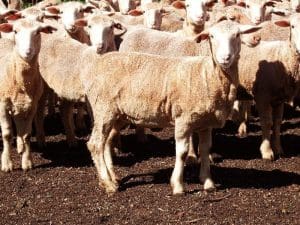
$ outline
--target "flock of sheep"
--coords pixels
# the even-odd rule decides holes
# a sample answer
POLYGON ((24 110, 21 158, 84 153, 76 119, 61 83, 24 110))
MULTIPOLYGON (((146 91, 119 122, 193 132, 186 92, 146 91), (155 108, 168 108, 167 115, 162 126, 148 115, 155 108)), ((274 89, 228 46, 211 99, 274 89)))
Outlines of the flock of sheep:
POLYGON ((51 115, 58 100, 61 115, 69 146, 76 146, 75 128, 86 129, 83 117, 87 113, 93 121, 92 133, 87 145, 97 170, 101 186, 108 192, 117 192, 119 180, 114 171, 112 157, 113 148, 117 147, 121 129, 130 124, 135 124, 138 137, 141 141, 145 141, 144 128, 161 128, 175 126, 176 158, 171 180, 173 194, 180 194, 184 192, 183 181, 183 170, 187 157, 201 158, 200 179, 206 191, 215 188, 210 172, 210 148, 212 144, 212 129, 224 126, 226 120, 233 119, 240 122, 238 132, 241 137, 247 134, 246 122, 249 114, 249 108, 254 101, 259 114, 262 130, 262 140, 260 148, 263 159, 271 160, 283 153, 280 141, 280 127, 282 122, 283 104, 291 102, 298 93, 299 81, 300 40, 300 1, 274 0, 187 0, 183 1, 165 0, 158 1, 148 0, 87 0, 85 4, 78 2, 59 3, 55 0, 45 0, 24 10, 20 10, 20 4, 7 5, 0 4, 1 31, 0 48, 0 123, 2 131, 3 147, 1 158, 1 170, 7 172, 13 169, 10 153, 12 146, 13 133, 12 122, 16 127, 17 152, 22 154, 22 170, 32 169, 30 153, 30 138, 33 122, 36 128, 36 136, 39 146, 45 146, 45 136, 43 126, 45 105, 51 115), (199 135, 199 145, 196 152, 193 148, 193 134, 199 135), (72 120, 75 107, 77 112, 76 121, 72 120))

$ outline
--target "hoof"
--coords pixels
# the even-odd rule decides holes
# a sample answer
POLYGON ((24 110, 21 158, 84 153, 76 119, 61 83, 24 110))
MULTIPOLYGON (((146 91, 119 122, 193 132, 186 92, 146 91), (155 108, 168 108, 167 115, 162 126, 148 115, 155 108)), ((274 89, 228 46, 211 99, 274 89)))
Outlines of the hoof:
POLYGON ((180 195, 184 194, 184 188, 182 184, 174 184, 174 182, 171 182, 171 184, 173 195, 180 195))
POLYGON ((206 179, 205 183, 204 181, 204 187, 203 185, 204 190, 210 192, 216 190, 216 188, 214 182, 210 179, 206 179))
POLYGON ((33 164, 32 164, 31 160, 26 160, 22 161, 22 170, 25 171, 32 169, 33 164))
POLYGON ((1 169, 3 172, 9 172, 13 170, 13 165, 11 160, 6 160, 6 162, 2 162, 1 169))
POLYGON ((266 152, 262 153, 262 159, 266 161, 274 161, 274 154, 271 150, 270 152, 266 152))
POLYGON ((111 194, 116 193, 118 191, 119 187, 120 186, 116 183, 112 182, 102 182, 104 181, 100 182, 100 187, 105 188, 103 189, 107 192, 105 193, 111 194))
POLYGON ((189 156, 188 155, 185 161, 186 165, 198 165, 199 163, 197 156, 193 155, 189 156))

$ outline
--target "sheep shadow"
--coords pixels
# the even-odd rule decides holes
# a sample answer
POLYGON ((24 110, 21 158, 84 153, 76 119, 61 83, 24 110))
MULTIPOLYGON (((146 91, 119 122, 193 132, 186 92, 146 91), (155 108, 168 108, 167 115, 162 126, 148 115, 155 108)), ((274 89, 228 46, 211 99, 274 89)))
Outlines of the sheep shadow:
MULTIPOLYGON (((212 177, 218 186, 218 190, 229 189, 233 188, 248 189, 269 189, 283 187, 288 186, 294 184, 300 185, 300 175, 296 173, 291 172, 287 172, 275 169, 271 171, 267 171, 256 169, 232 168, 215 166, 211 166, 212 177)), ((121 180, 120 185, 120 191, 124 191, 128 189, 133 188, 137 186, 141 186, 155 184, 169 184, 170 179, 173 168, 167 168, 165 169, 161 169, 151 173, 137 174, 132 174, 125 177, 121 180)), ((185 168, 184 175, 184 182, 188 184, 199 184, 200 182, 198 177, 199 171, 199 167, 189 167, 185 168)))

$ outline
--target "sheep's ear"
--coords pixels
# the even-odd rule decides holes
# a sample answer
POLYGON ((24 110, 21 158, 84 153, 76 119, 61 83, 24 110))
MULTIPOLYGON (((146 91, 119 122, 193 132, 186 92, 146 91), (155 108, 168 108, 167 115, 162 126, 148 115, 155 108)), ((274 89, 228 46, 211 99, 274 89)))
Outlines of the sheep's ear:
POLYGON ((57 28, 54 27, 49 25, 43 25, 45 26, 40 26, 38 29, 39 32, 42 32, 47 34, 52 33, 55 31, 57 31, 57 28))
POLYGON ((205 3, 206 7, 210 8, 214 6, 215 3, 217 3, 217 0, 206 0, 205 3))
POLYGON ((227 4, 228 0, 221 0, 221 1, 225 6, 227 4))
POLYGON ((217 23, 218 23, 224 20, 227 20, 227 17, 225 15, 221 16, 221 17, 217 19, 217 23))
POLYGON ((143 15, 144 12, 140 10, 134 9, 132 11, 131 9, 128 13, 128 15, 134 16, 138 16, 143 15))
POLYGON ((92 10, 97 8, 92 5, 86 5, 83 7, 83 11, 86 13, 92 13, 92 10))
POLYGON ((265 2, 264 6, 268 6, 273 7, 276 5, 276 2, 272 1, 269 1, 265 2))
POLYGON ((172 6, 177 9, 185 9, 186 8, 185 3, 184 1, 176 1, 172 3, 172 6))
POLYGON ((87 20, 85 19, 78 19, 75 21, 75 25, 79 27, 82 27, 87 26, 87 20))
POLYGON ((7 17, 15 14, 19 12, 18 11, 13 9, 0 9, 0 18, 7 17))
POLYGON ((239 25, 240 34, 247 34, 255 32, 261 29, 263 27, 258 26, 246 25, 239 25))
POLYGON ((60 12, 60 11, 59 7, 53 6, 49 6, 51 7, 47 7, 46 10, 51 13, 54 14, 59 14, 60 12))
POLYGON ((127 31, 126 27, 125 27, 120 23, 114 23, 114 27, 117 29, 119 29, 114 31, 114 35, 119 37, 125 34, 127 31))
POLYGON ((22 13, 21 12, 17 12, 19 13, 12 14, 5 17, 6 20, 17 20, 21 18, 22 18, 22 13))
POLYGON ((12 32, 13 28, 13 25, 8 23, 2 23, 4 24, 0 24, 0 31, 6 33, 12 32))
POLYGON ((277 21, 273 22, 278 26, 283 27, 289 27, 290 26, 290 22, 286 20, 279 20, 281 21, 277 21))
POLYGON ((209 32, 208 31, 204 31, 202 32, 199 34, 198 34, 194 40, 198 43, 200 43, 200 42, 209 38, 209 32))
POLYGON ((244 2, 241 2, 237 3, 238 6, 246 8, 246 3, 244 2))

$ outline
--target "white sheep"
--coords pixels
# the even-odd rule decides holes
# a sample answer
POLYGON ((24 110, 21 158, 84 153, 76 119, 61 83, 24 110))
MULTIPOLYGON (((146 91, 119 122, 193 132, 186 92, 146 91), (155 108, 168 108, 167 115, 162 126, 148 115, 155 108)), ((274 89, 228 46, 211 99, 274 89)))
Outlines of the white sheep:
POLYGON ((23 19, 11 24, 5 23, 0 25, 1 32, 15 32, 15 43, 9 40, 1 39, 5 42, 11 42, 9 49, 13 47, 13 51, 6 51, 6 55, 1 58, 0 87, 1 85, 0 110, 0 123, 2 131, 3 145, 3 151, 1 157, 1 170, 7 172, 13 170, 13 165, 10 156, 12 137, 13 137, 12 120, 15 124, 17 133, 17 149, 18 153, 22 153, 22 169, 27 170, 32 168, 32 163, 30 153, 30 140, 32 121, 36 112, 38 103, 43 91, 43 82, 39 72, 38 55, 40 50, 41 40, 40 32, 49 33, 56 29, 50 26, 33 21, 23 19))
MULTIPOLYGON (((201 167, 200 178, 204 183, 204 189, 208 190, 215 187, 210 175, 209 156, 209 150, 211 146, 211 129, 215 127, 222 127, 230 112, 234 101, 238 84, 237 62, 239 57, 240 43, 240 34, 260 29, 257 27, 240 25, 231 21, 223 21, 198 36, 201 40, 209 38, 212 46, 212 55, 207 57, 167 57, 138 53, 109 53, 100 57, 91 57, 85 62, 86 67, 79 72, 86 91, 87 97, 93 111, 94 125, 91 137, 88 143, 88 147, 91 152, 101 183, 107 192, 115 192, 119 186, 114 172, 110 154, 112 145, 112 138, 121 127, 128 122, 143 126, 160 127, 175 126, 176 154, 176 161, 171 180, 173 194, 183 194, 183 167, 189 144, 190 135, 194 131, 198 132, 200 141, 199 147, 201 156, 201 167), (96 79, 88 81, 86 77, 96 75, 96 79), (114 61, 114 67, 109 66, 114 61)), ((88 50, 82 57, 86 58, 92 52, 88 50)))

